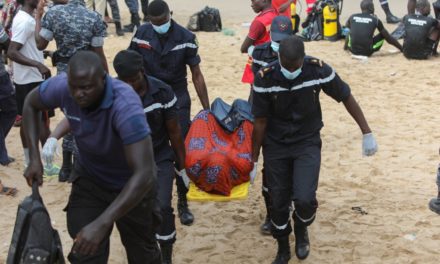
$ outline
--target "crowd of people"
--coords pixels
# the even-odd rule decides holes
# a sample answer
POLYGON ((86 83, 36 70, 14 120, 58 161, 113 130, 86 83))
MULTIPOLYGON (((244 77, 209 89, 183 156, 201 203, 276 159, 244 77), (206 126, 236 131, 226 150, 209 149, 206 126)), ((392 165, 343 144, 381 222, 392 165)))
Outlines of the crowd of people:
MULTIPOLYGON (((60 181, 73 183, 67 207, 67 229, 74 243, 68 258, 71 263, 108 263, 109 239, 114 224, 118 229, 130 263, 172 263, 173 245, 176 240, 175 216, 172 201, 174 178, 177 186, 177 214, 182 225, 191 225, 195 219, 188 206, 187 197, 189 179, 186 173, 184 140, 191 125, 191 103, 187 78, 189 68, 195 90, 203 109, 210 110, 208 91, 200 65, 196 36, 173 20, 168 4, 164 0, 141 1, 144 24, 140 23, 138 0, 125 0, 131 15, 131 23, 122 29, 117 0, 108 1, 113 18, 106 17, 106 0, 56 0, 50 5, 44 0, 12 0, 5 5, 0 30, 0 47, 12 63, 8 71, 4 62, 0 62, 0 165, 5 166, 14 161, 7 153, 5 139, 14 123, 21 121, 20 134, 25 162, 25 176, 29 185, 42 184, 44 172, 52 169, 58 140, 63 139, 62 164, 58 172, 60 181), (115 23, 117 34, 134 33, 129 46, 114 57, 113 66, 118 78, 111 77, 103 47, 108 22, 115 23), (51 132, 50 121, 56 107, 62 110, 64 118, 51 132), (54 77, 44 61, 48 55, 57 71, 54 77), (52 39, 56 45, 56 51, 45 51, 52 39)), ((266 207, 266 217, 260 232, 274 237, 279 245, 273 264, 288 263, 291 257, 289 235, 293 230, 295 237, 295 254, 299 260, 307 258, 310 252, 308 229, 315 219, 318 206, 316 195, 321 163, 321 143, 320 131, 323 126, 319 95, 321 90, 336 101, 341 102, 357 124, 362 134, 362 151, 365 156, 374 155, 378 149, 374 135, 348 84, 342 80, 332 67, 317 58, 306 55, 304 43, 295 33, 290 6, 298 3, 294 0, 251 0, 252 8, 257 14, 239 51, 250 55, 241 81, 252 86, 249 99, 255 119, 252 140, 252 161, 254 165, 250 177, 255 180, 261 148, 263 153, 262 193, 266 207)), ((437 15, 440 11, 440 0, 434 3, 435 18, 430 16, 431 6, 428 0, 408 0, 408 15, 401 20, 393 15, 386 0, 379 1, 389 23, 401 23, 405 30, 403 45, 387 31, 375 13, 373 0, 362 0, 360 4, 361 13, 351 15, 345 26, 349 30, 344 47, 355 55, 370 56, 386 41, 404 53, 407 58, 424 59, 437 54, 440 28, 437 15)), ((440 189, 439 196, 428 204, 434 212, 440 213, 440 189)), ((1 193, 13 195, 17 189, 5 187, 0 183, 1 193)), ((307 0, 309 13, 317 0, 307 0)))

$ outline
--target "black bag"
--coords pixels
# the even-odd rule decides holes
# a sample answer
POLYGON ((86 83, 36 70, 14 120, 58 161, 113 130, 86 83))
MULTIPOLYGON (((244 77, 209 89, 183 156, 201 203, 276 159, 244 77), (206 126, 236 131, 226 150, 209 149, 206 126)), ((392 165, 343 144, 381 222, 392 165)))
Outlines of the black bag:
POLYGON ((187 26, 188 29, 192 31, 218 32, 222 30, 222 25, 220 13, 218 9, 206 6, 204 9, 199 12, 198 12, 191 16, 189 22, 187 26))
POLYGON ((61 241, 57 230, 53 229, 48 212, 44 205, 38 190, 38 184, 34 183, 32 187, 32 194, 24 199, 19 205, 14 229, 6 263, 11 264, 65 264, 63 255, 61 241))

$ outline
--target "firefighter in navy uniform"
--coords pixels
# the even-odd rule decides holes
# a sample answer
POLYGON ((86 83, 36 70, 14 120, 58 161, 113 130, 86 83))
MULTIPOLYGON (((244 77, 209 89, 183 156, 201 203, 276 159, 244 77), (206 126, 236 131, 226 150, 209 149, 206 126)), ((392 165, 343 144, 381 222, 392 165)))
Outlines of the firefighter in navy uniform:
POLYGON ((152 136, 155 161, 158 171, 157 175, 158 189, 158 199, 162 217, 162 222, 156 234, 156 238, 161 247, 162 259, 163 264, 172 264, 172 249, 176 239, 175 217, 173 212, 172 199, 173 182, 175 173, 173 163, 177 160, 179 173, 184 179, 185 184, 189 183, 189 179, 186 174, 184 166, 185 154, 185 148, 179 123, 177 103, 177 99, 171 87, 158 79, 145 75, 142 64, 143 57, 138 53, 130 50, 123 50, 116 55, 113 64, 119 79, 131 85, 141 98, 147 120, 152 132, 152 136))
MULTIPOLYGON (((360 107, 352 95, 349 86, 341 80, 332 68, 318 59, 305 56, 304 45, 301 39, 295 36, 291 36, 281 41, 279 50, 280 60, 276 61, 261 69, 255 77, 253 92, 254 101, 252 107, 252 111, 255 117, 253 137, 253 150, 252 155, 253 161, 257 162, 261 146, 263 146, 264 168, 272 204, 271 212, 272 234, 278 243, 278 250, 277 255, 273 263, 277 264, 288 263, 290 256, 289 234, 293 231, 290 223, 292 196, 295 210, 293 214, 295 241, 295 254, 300 259, 306 259, 310 250, 310 246, 307 228, 314 221, 318 203, 316 199, 321 157, 321 144, 320 131, 323 126, 319 95, 321 90, 338 102, 342 102, 347 110, 359 126, 363 135, 363 155, 373 155, 377 150, 377 144, 360 107)), ((251 175, 256 173, 255 165, 251 175)))
MULTIPOLYGON (((273 19, 271 25, 270 32, 271 38, 271 42, 266 43, 256 46, 252 53, 252 70, 255 76, 261 68, 267 66, 272 62, 277 60, 278 56, 279 42, 284 39, 293 34, 292 25, 291 19, 285 16, 278 16, 273 19)), ((270 197, 267 186, 265 174, 264 175, 264 169, 262 170, 263 176, 262 189, 262 193, 267 211, 265 220, 260 229, 262 234, 269 235, 271 234, 270 209, 270 197)))
POLYGON ((403 52, 406 58, 413 59, 427 59, 429 56, 437 54, 437 48, 440 35, 440 24, 438 20, 430 16, 431 7, 428 0, 418 0, 416 4, 416 12, 417 13, 405 16, 403 21, 405 30, 405 33, 403 47, 403 52))
MULTIPOLYGON (((165 1, 159 0, 155 0, 150 3, 147 10, 148 16, 151 23, 146 23, 139 27, 132 40, 129 49, 133 50, 139 53, 143 56, 143 65, 146 74, 162 81, 171 86, 177 98, 177 102, 180 126, 184 137, 188 133, 190 122, 191 99, 188 91, 187 74, 187 64, 190 69, 195 89, 204 109, 209 109, 209 101, 205 81, 199 65, 201 61, 198 51, 198 44, 196 40, 195 35, 171 19, 171 13, 169 8, 165 1)), ((176 181, 178 196, 178 212, 181 223, 185 225, 192 225, 194 218, 188 207, 186 196, 188 190, 180 177, 176 177, 176 181)))
POLYGON ((346 43, 344 49, 348 49, 355 55, 369 56, 380 50, 385 40, 392 45, 401 51, 403 49, 400 43, 390 35, 383 25, 382 21, 374 15, 374 5, 372 0, 363 0, 360 5, 362 13, 352 15, 347 21, 346 27, 350 29, 349 35, 346 39, 346 43), (373 36, 377 28, 380 33, 375 36, 373 36))

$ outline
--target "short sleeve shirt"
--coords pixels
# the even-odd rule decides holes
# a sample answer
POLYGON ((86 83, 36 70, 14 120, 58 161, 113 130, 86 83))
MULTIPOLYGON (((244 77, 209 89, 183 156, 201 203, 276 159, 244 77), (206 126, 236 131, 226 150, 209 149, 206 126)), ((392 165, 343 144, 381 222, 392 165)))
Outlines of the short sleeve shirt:
POLYGON ((44 82, 39 89, 41 101, 47 107, 51 109, 58 108, 62 109, 69 123, 79 151, 79 162, 96 181, 109 189, 116 190, 121 190, 132 175, 132 171, 128 165, 124 152, 124 146, 132 144, 144 139, 151 133, 144 114, 142 105, 139 97, 129 85, 123 82, 107 76, 104 97, 100 106, 95 110, 90 112, 78 106, 70 95, 66 74, 63 73, 44 82))
POLYGON ((288 144, 295 143, 318 133, 323 126, 321 108, 319 98, 319 94, 321 90, 334 99, 339 102, 345 100, 350 94, 350 88, 336 73, 330 66, 315 58, 309 57, 305 57, 302 72, 295 80, 289 80, 284 77, 281 72, 279 62, 275 61, 265 68, 264 75, 256 75, 252 93, 253 99, 252 112, 256 118, 263 117, 268 118, 266 138, 282 144, 288 144))
MULTIPOLYGON (((93 47, 102 47, 104 43, 104 39, 106 32, 106 27, 100 15, 97 13, 86 8, 83 0, 71 0, 67 5, 57 5, 50 8, 46 13, 42 20, 42 27, 39 33, 41 37, 48 41, 55 39, 57 46, 57 52, 59 56, 66 58, 71 58, 78 50, 87 50, 93 47)), ((59 62, 57 65, 58 72, 62 72, 67 70, 67 64, 59 62)))
MULTIPOLYGON (((43 52, 38 50, 35 39, 35 19, 30 15, 24 11, 20 10, 15 16, 13 20, 11 31, 12 36, 11 41, 17 43, 22 44, 22 48, 19 51, 22 55, 30 59, 43 63, 44 59, 43 52)), ((36 67, 27 66, 14 62, 13 61, 14 75, 14 82, 21 85, 26 84, 43 81, 43 77, 36 67)))

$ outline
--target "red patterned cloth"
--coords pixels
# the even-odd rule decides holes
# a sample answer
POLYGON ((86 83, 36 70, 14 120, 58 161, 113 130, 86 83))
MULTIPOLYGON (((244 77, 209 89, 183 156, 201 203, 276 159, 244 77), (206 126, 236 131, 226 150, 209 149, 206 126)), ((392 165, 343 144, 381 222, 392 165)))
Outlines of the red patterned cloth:
POLYGON ((188 175, 195 184, 202 190, 209 193, 218 194, 229 196, 233 187, 242 183, 249 181, 249 174, 253 166, 251 155, 252 144, 251 140, 253 128, 253 124, 249 121, 244 121, 233 133, 229 133, 221 127, 213 115, 208 111, 202 111, 194 118, 185 141, 186 155, 185 165, 188 175))

